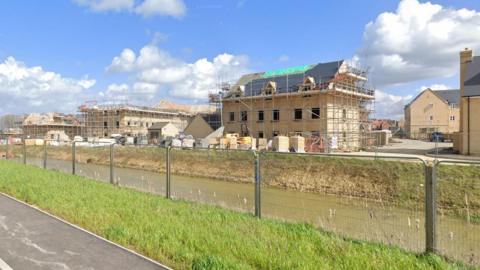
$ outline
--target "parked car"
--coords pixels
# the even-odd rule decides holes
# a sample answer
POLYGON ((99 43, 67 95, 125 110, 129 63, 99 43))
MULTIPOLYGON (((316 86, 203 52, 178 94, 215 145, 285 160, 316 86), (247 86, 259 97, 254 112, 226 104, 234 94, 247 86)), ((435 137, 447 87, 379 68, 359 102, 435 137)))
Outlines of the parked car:
POLYGON ((433 142, 437 142, 435 141, 441 142, 445 142, 445 135, 443 133, 439 132, 433 132, 430 137, 430 141, 433 142))

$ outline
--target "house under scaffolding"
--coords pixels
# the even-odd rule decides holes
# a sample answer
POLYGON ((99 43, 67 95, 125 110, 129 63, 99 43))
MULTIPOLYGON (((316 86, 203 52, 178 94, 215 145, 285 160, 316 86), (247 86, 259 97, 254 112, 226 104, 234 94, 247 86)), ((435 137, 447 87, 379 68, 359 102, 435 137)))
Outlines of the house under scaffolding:
POLYGON ((148 107, 134 106, 126 104, 105 104, 99 105, 94 102, 87 102, 79 107, 79 112, 85 127, 82 137, 87 138, 101 138, 110 137, 114 135, 131 136, 131 137, 146 138, 148 134, 148 128, 156 123, 163 122, 169 122, 176 126, 178 129, 183 130, 188 123, 188 120, 191 114, 175 110, 159 109, 148 107))
POLYGON ((375 91, 367 86, 367 72, 342 60, 337 61, 244 75, 237 83, 231 86, 222 99, 222 115, 226 133, 238 133, 242 136, 250 136, 270 139, 275 136, 280 135, 286 136, 301 135, 307 138, 306 147, 315 147, 317 152, 332 149, 352 151, 367 147, 373 144, 370 130, 369 115, 373 111, 375 91))

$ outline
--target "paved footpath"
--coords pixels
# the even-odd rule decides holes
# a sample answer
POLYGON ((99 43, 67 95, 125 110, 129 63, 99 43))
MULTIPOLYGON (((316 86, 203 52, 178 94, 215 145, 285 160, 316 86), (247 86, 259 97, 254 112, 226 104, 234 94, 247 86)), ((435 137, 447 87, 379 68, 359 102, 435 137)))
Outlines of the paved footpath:
POLYGON ((137 270, 168 269, 152 261, 120 247, 78 228, 63 222, 34 208, 8 197, 0 192, 0 270, 28 270, 32 269, 65 270, 108 270, 133 269, 137 270))

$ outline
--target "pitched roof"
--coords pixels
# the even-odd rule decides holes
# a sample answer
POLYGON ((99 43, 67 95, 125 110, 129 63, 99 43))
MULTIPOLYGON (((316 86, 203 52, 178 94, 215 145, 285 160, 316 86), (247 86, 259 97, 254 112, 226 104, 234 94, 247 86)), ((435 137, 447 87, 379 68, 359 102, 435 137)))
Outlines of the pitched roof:
POLYGON ((294 91, 297 86, 303 83, 305 77, 313 77, 316 83, 328 81, 334 78, 338 71, 344 60, 339 60, 326 63, 321 63, 288 68, 269 71, 249 74, 247 74, 241 77, 235 85, 244 85, 244 96, 253 96, 260 95, 264 87, 268 82, 272 81, 276 83, 277 87, 276 89, 277 93, 284 93, 294 91))
POLYGON ((459 104, 460 96, 460 91, 459 89, 441 90, 433 90, 428 88, 424 90, 419 94, 411 101, 407 104, 405 106, 406 109, 408 107, 413 103, 422 95, 427 91, 431 91, 432 92, 437 96, 449 104, 459 104))
POLYGON ((151 126, 147 129, 161 129, 170 123, 171 122, 156 122, 158 123, 155 123, 151 126))
POLYGON ((449 104, 459 104, 460 96, 460 90, 458 89, 451 89, 449 90, 432 90, 432 91, 443 99, 449 104))
POLYGON ((474 56, 471 61, 466 64, 466 72, 464 80, 464 91, 463 96, 467 97, 474 96, 480 96, 480 56, 474 56))

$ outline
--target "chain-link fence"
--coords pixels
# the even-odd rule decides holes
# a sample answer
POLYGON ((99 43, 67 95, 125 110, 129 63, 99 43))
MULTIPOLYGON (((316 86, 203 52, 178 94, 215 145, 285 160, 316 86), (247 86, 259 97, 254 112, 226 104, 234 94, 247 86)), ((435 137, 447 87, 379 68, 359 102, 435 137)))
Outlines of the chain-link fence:
POLYGON ((398 246, 415 252, 434 251, 453 259, 479 266, 480 206, 480 167, 466 162, 439 162, 434 166, 417 157, 377 155, 373 153, 361 155, 353 154, 255 152, 254 151, 214 149, 139 147, 120 146, 112 144, 96 145, 79 142, 67 144, 46 141, 46 145, 30 145, 22 144, 2 145, 1 152, 10 153, 8 157, 16 161, 84 176, 97 180, 177 199, 206 203, 256 215, 296 222, 308 222, 323 230, 336 233, 345 237, 383 243, 398 246))
POLYGON ((448 161, 441 161, 436 164, 436 197, 437 219, 437 233, 438 251, 442 254, 455 260, 460 260, 475 265, 480 265, 480 162, 448 161))
POLYGON ((268 152, 261 155, 262 191, 262 212, 266 216, 298 222, 309 222, 324 230, 334 232, 350 238, 387 243, 400 246, 413 251, 422 251, 425 247, 424 189, 425 169, 424 163, 419 160, 414 160, 398 158, 394 161, 377 160, 373 157, 349 157, 303 154, 285 154, 268 152))
POLYGON ((254 187, 253 183, 254 175, 254 154, 250 151, 231 150, 195 149, 187 149, 171 148, 170 170, 171 174, 171 197, 177 199, 182 199, 201 202, 220 206, 244 212, 254 212, 254 187))

